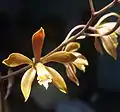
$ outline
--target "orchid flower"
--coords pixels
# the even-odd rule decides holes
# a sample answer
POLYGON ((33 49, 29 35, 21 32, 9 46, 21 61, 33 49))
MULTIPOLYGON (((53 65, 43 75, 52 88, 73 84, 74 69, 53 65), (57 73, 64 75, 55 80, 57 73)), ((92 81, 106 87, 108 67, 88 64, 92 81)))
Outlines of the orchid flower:
MULTIPOLYGON (((65 93, 67 92, 67 87, 64 80, 60 74, 54 69, 50 67, 48 67, 44 65, 40 61, 41 54, 44 40, 45 35, 44 30, 43 28, 39 28, 41 29, 37 31, 32 37, 32 43, 34 55, 34 59, 32 60, 22 54, 18 53, 13 53, 9 55, 7 59, 4 59, 2 63, 10 67, 15 67, 25 64, 27 64, 31 66, 32 67, 28 69, 24 74, 21 81, 21 90, 25 99, 25 101, 27 101, 29 97, 31 91, 31 87, 37 73, 37 79, 39 84, 44 86, 47 89, 49 85, 49 83, 53 82, 59 90, 65 93)), ((54 56, 53 54, 53 58, 57 58, 54 56)), ((70 57, 69 55, 68 58, 70 57)))
MULTIPOLYGON (((117 38, 118 40, 118 35, 120 35, 120 27, 118 27, 117 30, 109 35, 107 35, 100 37, 100 39, 105 50, 105 51, 115 59, 117 58, 117 53, 116 49, 118 45, 118 42, 117 38)), ((120 15, 119 15, 115 13, 109 13, 107 14, 100 18, 100 19, 95 26, 95 27, 97 31, 96 33, 100 34, 101 35, 105 34, 107 32, 111 31, 115 26, 117 22, 109 22, 103 23, 103 19, 104 20, 111 16, 115 16, 119 18, 120 18, 120 15)), ((99 42, 99 38, 97 37, 95 37, 95 41, 94 44, 96 49, 99 53, 103 54, 103 50, 99 42)))
POLYGON ((66 71, 68 78, 79 86, 79 82, 76 76, 76 66, 79 70, 83 70, 81 71, 85 72, 85 65, 88 65, 88 61, 87 60, 81 53, 77 52, 76 51, 80 48, 80 44, 77 42, 72 42, 68 43, 64 50, 68 52, 71 52, 75 57, 76 55, 77 59, 70 63, 66 63, 64 64, 66 68, 66 71))

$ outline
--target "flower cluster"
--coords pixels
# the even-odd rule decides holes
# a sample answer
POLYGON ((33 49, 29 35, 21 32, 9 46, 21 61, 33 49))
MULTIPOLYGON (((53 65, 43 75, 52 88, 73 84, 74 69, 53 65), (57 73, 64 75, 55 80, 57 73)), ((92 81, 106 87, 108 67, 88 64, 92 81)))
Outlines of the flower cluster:
MULTIPOLYGON (((18 53, 13 53, 8 56, 8 58, 3 60, 3 64, 4 64, 10 67, 16 67, 24 64, 28 64, 30 67, 24 74, 21 80, 21 90, 25 99, 26 102, 28 98, 29 98, 33 81, 34 81, 36 75, 37 73, 37 80, 39 84, 39 85, 43 85, 46 89, 49 87, 49 83, 53 83, 59 90, 65 93, 67 93, 67 87, 65 82, 63 78, 54 68, 46 66, 45 64, 51 62, 55 62, 60 63, 64 65, 66 69, 66 73, 69 79, 73 82, 79 86, 79 81, 76 75, 76 68, 85 72, 85 68, 88 64, 86 57, 84 57, 81 53, 77 52, 80 47, 80 43, 76 42, 72 42, 68 41, 67 42, 64 46, 61 46, 61 51, 57 51, 57 50, 43 57, 41 57, 42 49, 44 43, 45 33, 43 28, 40 28, 37 32, 33 34, 32 39, 32 45, 33 49, 34 57, 32 60, 22 54, 18 53)), ((117 39, 120 34, 120 27, 118 26, 116 30, 113 32, 109 34, 110 31, 116 27, 117 22, 110 22, 102 23, 104 22, 102 21, 111 16, 115 16, 119 18, 120 18, 120 15, 119 15, 115 13, 111 13, 107 14, 102 17, 101 18, 93 28, 95 29, 93 32, 99 36, 95 36, 94 44, 96 49, 99 53, 103 54, 103 49, 104 48, 106 52, 110 55, 115 59, 117 58, 117 54, 116 50, 118 43, 117 39), (103 48, 102 48, 101 44, 103 45, 103 48)), ((85 39, 86 35, 79 36, 74 39, 85 39)))
POLYGON ((27 64, 31 66, 24 74, 21 80, 21 90, 25 99, 26 102, 28 100, 31 90, 32 84, 35 78, 35 77, 37 73, 37 80, 39 84, 44 86, 47 89, 49 85, 51 82, 61 91, 65 93, 67 93, 67 87, 65 82, 61 75, 54 69, 51 67, 46 66, 45 63, 52 62, 58 62, 64 64, 66 68, 66 72, 69 79, 79 85, 79 82, 76 76, 76 70, 75 66, 81 70, 85 71, 85 65, 88 65, 87 59, 81 54, 77 52, 76 51, 80 48, 80 44, 76 42, 71 42, 64 47, 64 50, 55 52, 48 56, 43 58, 41 56, 42 49, 44 41, 45 34, 43 28, 40 28, 32 37, 32 44, 33 48, 34 56, 33 60, 30 59, 22 54, 18 53, 13 53, 8 56, 8 58, 3 60, 3 64, 4 64, 10 67, 16 67, 25 64, 27 64))

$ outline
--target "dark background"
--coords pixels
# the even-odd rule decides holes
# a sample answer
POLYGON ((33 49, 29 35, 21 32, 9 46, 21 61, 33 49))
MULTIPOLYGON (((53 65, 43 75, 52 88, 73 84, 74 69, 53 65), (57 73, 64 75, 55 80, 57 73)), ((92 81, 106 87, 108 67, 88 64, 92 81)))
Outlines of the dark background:
MULTIPOLYGON (((88 38, 85 40, 78 41, 81 43, 81 47, 80 51, 83 55, 87 57, 89 64, 84 75, 80 70, 77 75, 80 82, 80 87, 78 87, 67 79, 64 68, 60 65, 56 64, 50 64, 62 73, 67 83, 69 91, 67 96, 61 93, 51 85, 47 92, 44 88, 40 87, 35 83, 29 100, 25 103, 19 87, 22 74, 19 76, 15 77, 15 81, 10 95, 7 101, 10 112, 27 112, 25 111, 34 112, 55 111, 56 108, 63 112, 62 107, 58 108, 62 103, 69 104, 68 102, 81 101, 81 104, 78 105, 79 108, 83 108, 82 103, 90 107, 94 110, 98 112, 120 112, 120 97, 119 93, 120 87, 119 65, 120 65, 118 61, 114 62, 112 58, 107 55, 101 56, 97 53, 95 49, 93 44, 94 40, 93 38, 88 38)), ((42 26, 45 30, 46 37, 43 50, 42 55, 46 54, 57 46, 62 42, 69 31, 75 26, 79 24, 85 24, 90 17, 89 6, 88 0, 0 0, 0 59, 1 61, 8 56, 11 52, 18 52, 23 54, 31 58, 33 57, 32 47, 31 42, 31 38, 34 32, 35 32, 42 26)), ((107 4, 111 2, 111 0, 95 0, 94 2, 96 10, 98 10, 107 4)), ((4 76, 7 72, 7 67, 0 63, 0 73, 1 71, 4 76)), ((119 12, 120 6, 117 6, 117 8, 113 8, 106 12, 115 11, 119 12)), ((79 112, 92 112, 89 110, 85 111, 85 109, 82 110, 78 109, 79 112)), ((71 105, 75 108, 76 106, 71 105)))

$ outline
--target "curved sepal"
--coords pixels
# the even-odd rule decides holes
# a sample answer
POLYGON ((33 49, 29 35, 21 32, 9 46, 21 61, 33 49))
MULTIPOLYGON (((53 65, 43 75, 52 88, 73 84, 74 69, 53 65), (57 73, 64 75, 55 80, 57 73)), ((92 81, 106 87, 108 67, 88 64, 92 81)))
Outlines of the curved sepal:
POLYGON ((21 65, 26 64, 32 65, 33 64, 32 61, 33 60, 31 60, 27 57, 22 54, 18 53, 13 53, 9 55, 8 58, 3 60, 2 63, 10 67, 16 67, 21 65))
POLYGON ((51 75, 52 77, 53 84, 61 91, 64 93, 67 93, 67 87, 65 82, 61 75, 54 69, 50 67, 46 67, 51 75))
POLYGON ((73 52, 78 50, 80 48, 80 44, 77 42, 71 42, 67 44, 65 48, 65 51, 69 52, 73 52))
POLYGON ((74 61, 76 59, 76 55, 75 57, 71 52, 61 51, 57 51, 59 52, 56 52, 47 57, 42 61, 45 62, 55 62, 64 63, 68 63, 74 61))
POLYGON ((33 68, 31 68, 27 70, 23 76, 21 82, 21 90, 25 99, 25 103, 28 99, 31 91, 31 87, 36 74, 36 70, 33 68))
POLYGON ((98 37, 95 37, 94 45, 96 50, 98 51, 96 52, 99 52, 102 56, 103 54, 103 50, 101 45, 100 44, 98 37))
POLYGON ((77 84, 77 86, 79 86, 79 82, 76 76, 76 69, 74 65, 72 64, 65 64, 66 70, 67 75, 69 79, 73 82, 77 84))
POLYGON ((101 38, 103 46, 107 53, 113 57, 115 60, 117 58, 117 54, 116 47, 115 48, 114 43, 110 36, 104 36, 101 38))

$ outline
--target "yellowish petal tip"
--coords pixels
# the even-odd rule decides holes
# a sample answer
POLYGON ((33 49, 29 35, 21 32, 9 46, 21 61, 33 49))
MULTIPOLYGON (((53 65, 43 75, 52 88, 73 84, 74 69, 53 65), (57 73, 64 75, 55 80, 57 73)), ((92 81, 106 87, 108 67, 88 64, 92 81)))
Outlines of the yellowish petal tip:
POLYGON ((24 98, 24 102, 26 102, 28 100, 29 96, 30 95, 28 95, 25 93, 24 93, 23 89, 22 91, 24 98))
POLYGON ((27 102, 28 98, 23 101, 26 102, 27 102))
POLYGON ((84 69, 86 69, 84 65, 82 67, 82 71, 85 72, 86 70, 84 69))
POLYGON ((27 57, 22 54, 18 53, 13 53, 9 55, 8 58, 5 59, 1 62, 4 64, 8 66, 9 67, 16 67, 21 65, 26 64, 32 65, 32 61, 27 57))
POLYGON ((86 59, 85 65, 88 66, 89 64, 87 60, 86 59))
POLYGON ((5 61, 7 60, 5 59, 1 62, 6 65, 5 61))
POLYGON ((12 66, 8 64, 7 65, 8 57, 6 60, 5 58, 2 62, 3 64, 9 67, 14 67, 12 66))
POLYGON ((28 100, 29 96, 30 95, 28 95, 25 93, 24 93, 23 89, 22 91, 24 98, 24 102, 26 102, 28 100))
POLYGON ((41 26, 40 30, 37 30, 43 33, 44 35, 42 36, 45 36, 45 33, 43 28, 41 26))
POLYGON ((40 30, 44 30, 41 26, 40 30))
POLYGON ((66 90, 60 89, 60 91, 66 94, 68 93, 67 88, 66 90))
POLYGON ((79 82, 75 83, 78 85, 76 86, 79 86, 79 82))
POLYGON ((85 69, 83 69, 84 74, 85 73, 85 69))

